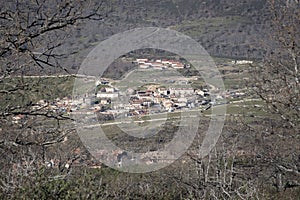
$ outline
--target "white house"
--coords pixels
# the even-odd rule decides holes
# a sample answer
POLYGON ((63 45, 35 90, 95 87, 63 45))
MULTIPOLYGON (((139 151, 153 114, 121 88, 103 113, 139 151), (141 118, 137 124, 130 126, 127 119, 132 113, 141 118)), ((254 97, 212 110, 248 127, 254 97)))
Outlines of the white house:
POLYGON ((143 69, 147 69, 151 66, 143 64, 142 64, 138 66, 140 67, 139 68, 143 69))
POLYGON ((139 62, 144 63, 148 61, 148 59, 136 59, 136 62, 141 63, 139 62))
POLYGON ((231 64, 253 64, 253 61, 247 60, 236 60, 231 62, 233 63, 231 64))
POLYGON ((190 95, 194 94, 194 89, 192 88, 170 88, 170 92, 171 94, 180 95, 190 95))
POLYGON ((170 65, 175 69, 183 69, 184 68, 184 64, 183 64, 179 62, 174 62, 170 65))
POLYGON ((97 98, 109 98, 113 99, 118 98, 119 94, 117 93, 97 93, 97 98))
POLYGON ((169 65, 171 62, 167 60, 162 60, 161 63, 167 65, 169 65))
POLYGON ((150 62, 145 62, 144 65, 152 66, 154 64, 150 62))
POLYGON ((106 87, 105 90, 107 93, 111 93, 115 92, 115 88, 111 87, 106 87))

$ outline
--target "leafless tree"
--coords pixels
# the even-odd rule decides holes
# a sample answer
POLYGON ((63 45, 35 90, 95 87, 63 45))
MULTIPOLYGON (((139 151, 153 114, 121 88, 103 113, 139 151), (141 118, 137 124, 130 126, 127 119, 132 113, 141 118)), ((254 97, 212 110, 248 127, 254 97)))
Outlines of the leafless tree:
POLYGON ((267 51, 263 64, 254 70, 255 76, 254 76, 256 84, 255 87, 256 94, 268 105, 268 111, 277 116, 294 128, 295 132, 299 131, 300 92, 299 90, 300 86, 300 74, 299 70, 300 54, 300 25, 300 14, 299 10, 300 4, 296 2, 287 1, 289 2, 286 6, 285 1, 277 1, 271 0, 269 3, 272 15, 270 39, 266 45, 267 51))
POLYGON ((203 139, 200 133, 195 140, 195 146, 193 146, 187 154, 188 166, 182 176, 175 175, 175 178, 182 187, 186 188, 194 199, 258 199, 262 196, 259 192, 258 179, 252 172, 255 167, 251 162, 255 155, 254 151, 250 148, 245 148, 246 146, 243 139, 243 135, 241 135, 239 130, 235 127, 237 125, 236 120, 227 120, 227 124, 225 126, 224 132, 216 145, 207 156, 203 157, 198 153, 203 139))
POLYGON ((0 183, 1 192, 9 194, 14 189, 20 187, 22 180, 38 171, 42 166, 55 165, 61 170, 80 157, 81 153, 72 151, 78 148, 78 139, 69 140, 74 134, 73 128, 64 126, 70 122, 70 118, 62 112, 53 110, 51 106, 59 93, 67 92, 55 87, 55 77, 45 80, 45 75, 61 73, 68 73, 68 68, 60 61, 74 52, 62 51, 66 39, 76 27, 87 20, 103 20, 105 14, 104 9, 104 1, 58 0, 43 1, 37 0, 21 0, 2 3, 0 10, 0 131, 1 172, 0 183), (27 75, 41 76, 33 78, 27 75), (63 143, 68 143, 68 145, 59 145, 63 143), (53 152, 61 152, 54 155, 53 152), (44 101, 40 103, 42 97, 44 101))
POLYGON ((265 103, 263 110, 268 113, 268 117, 259 121, 258 124, 252 126, 253 130, 257 132, 260 136, 261 146, 262 158, 272 173, 273 184, 279 190, 296 187, 300 187, 300 178, 299 174, 300 166, 299 136, 300 126, 300 75, 299 71, 300 53, 300 5, 298 1, 269 0, 270 13, 272 14, 270 38, 264 45, 266 49, 266 54, 262 63, 257 66, 252 66, 253 84, 251 89, 265 103))

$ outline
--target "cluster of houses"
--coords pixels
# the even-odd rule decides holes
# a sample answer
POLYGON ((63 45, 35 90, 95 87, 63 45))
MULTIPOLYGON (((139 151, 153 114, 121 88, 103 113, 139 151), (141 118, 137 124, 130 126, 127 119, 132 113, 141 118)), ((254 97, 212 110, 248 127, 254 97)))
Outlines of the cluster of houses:
POLYGON ((164 112, 166 111, 171 112, 177 109, 181 109, 189 107, 189 108, 194 107, 197 102, 197 100, 194 95, 195 95, 195 90, 189 87, 183 88, 171 88, 160 87, 151 90, 149 87, 147 90, 137 91, 132 95, 130 96, 130 100, 129 104, 131 105, 131 115, 148 113, 149 111, 156 112, 164 112))
MULTIPOLYGON (((100 112, 104 114, 112 114, 114 115, 127 112, 126 116, 144 115, 153 113, 168 112, 172 112, 176 110, 192 108, 215 103, 210 101, 210 93, 208 89, 194 89, 187 84, 188 80, 178 80, 175 84, 175 80, 171 80, 173 84, 182 85, 179 87, 166 87, 158 85, 150 85, 142 90, 138 90, 128 89, 125 93, 114 87, 112 82, 108 79, 102 78, 96 81, 96 87, 100 86, 98 90, 93 97, 87 94, 83 97, 79 97, 74 99, 70 97, 58 98, 53 101, 41 100, 32 106, 32 110, 51 110, 51 112, 69 114, 72 112, 76 114, 82 112, 82 108, 89 108, 89 110, 84 112, 89 112, 91 113, 100 112), (117 100, 125 96, 130 96, 126 101, 119 102, 117 100)), ((138 64, 139 69, 157 69, 161 70, 170 68, 175 69, 181 69, 188 68, 191 66, 175 60, 138 58, 134 62, 138 64)), ((245 93, 238 91, 229 91, 214 98, 219 99, 231 99, 240 98, 245 96, 245 93)), ((17 115, 12 117, 12 122, 16 124, 21 122, 27 117, 24 115, 17 115)), ((244 60, 234 60, 231 64, 250 64, 254 61, 244 60)))
POLYGON ((79 109, 88 106, 90 103, 90 101, 86 94, 86 97, 83 97, 79 99, 74 100, 70 97, 58 98, 53 101, 42 100, 38 101, 36 105, 32 106, 32 109, 35 110, 39 110, 46 109, 56 113, 69 113, 79 109))
MULTIPOLYGON (((77 106, 73 101, 72 103, 72 99, 68 97, 64 97, 63 99, 58 98, 53 101, 44 100, 40 100, 34 104, 32 105, 30 109, 33 111, 46 111, 44 110, 50 111, 54 113, 58 113, 58 112, 62 113, 67 112, 71 112, 71 107, 73 106, 77 106)), ((22 114, 18 114, 20 115, 13 116, 12 119, 12 123, 13 123, 17 124, 21 122, 25 119, 27 118, 27 116, 22 114)))
MULTIPOLYGON (((124 114, 129 117, 132 116, 140 116, 150 114, 168 112, 185 109, 190 109, 201 106, 210 106, 216 102, 211 102, 211 95, 208 89, 193 89, 187 85, 180 87, 165 87, 157 85, 149 85, 141 90, 128 89, 125 93, 112 86, 108 85, 107 82, 98 82, 103 87, 96 93, 94 97, 91 97, 87 95, 83 97, 73 99, 70 97, 58 98, 53 101, 41 100, 34 104, 31 109, 41 111, 46 110, 55 113, 67 114, 68 116, 70 113, 77 114, 91 114, 96 113, 115 116, 119 114, 124 114), (126 96, 126 100, 121 101, 119 100, 126 96)), ((240 92, 227 91, 227 92, 214 98, 217 99, 226 99, 243 97, 246 93, 240 92)), ((17 124, 26 119, 26 115, 17 115, 12 118, 13 123, 17 124)))
POLYGON ((165 87, 158 85, 149 85, 142 90, 137 90, 129 89, 125 92, 121 92, 116 88, 106 85, 102 85, 101 89, 97 92, 96 96, 98 105, 94 105, 96 110, 100 110, 103 105, 110 105, 109 109, 102 112, 111 114, 118 113, 122 111, 127 112, 127 116, 139 115, 143 115, 152 113, 167 112, 172 112, 179 109, 191 108, 209 103, 209 93, 208 89, 198 90, 194 89, 188 85, 183 85, 179 87, 165 87), (127 97, 127 101, 120 102, 114 101, 125 96, 127 97))
POLYGON ((136 59, 136 61, 135 61, 138 65, 140 69, 146 69, 150 68, 153 69, 157 69, 161 70, 169 68, 178 69, 182 69, 191 67, 188 65, 186 65, 178 61, 170 60, 163 60, 159 59, 155 60, 151 60, 144 58, 140 58, 142 59, 136 59))

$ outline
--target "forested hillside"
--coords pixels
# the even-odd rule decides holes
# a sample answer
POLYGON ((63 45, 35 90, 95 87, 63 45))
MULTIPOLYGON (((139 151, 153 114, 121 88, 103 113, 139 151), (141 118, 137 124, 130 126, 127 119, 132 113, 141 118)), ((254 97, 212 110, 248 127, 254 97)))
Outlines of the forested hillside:
POLYGON ((103 7, 105 14, 102 21, 91 21, 83 24, 75 29, 73 34, 69 39, 68 46, 72 49, 79 53, 68 60, 69 65, 75 70, 81 62, 83 58, 95 45, 114 34, 135 28, 154 26, 173 29, 183 33, 193 38, 206 48, 211 55, 219 57, 242 58, 253 58, 257 59, 261 58, 264 52, 261 47, 268 38, 267 31, 269 27, 270 14, 265 1, 255 0, 245 1, 223 0, 210 0, 206 1, 192 0, 167 0, 157 1, 153 0, 143 1, 138 0, 128 1, 110 1, 103 7))

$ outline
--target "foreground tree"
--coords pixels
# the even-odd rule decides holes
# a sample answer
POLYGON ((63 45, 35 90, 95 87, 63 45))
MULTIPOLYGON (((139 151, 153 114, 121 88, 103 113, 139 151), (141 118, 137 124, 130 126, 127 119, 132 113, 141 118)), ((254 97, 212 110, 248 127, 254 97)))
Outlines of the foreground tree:
POLYGON ((255 91, 268 106, 268 111, 281 118, 283 123, 293 128, 296 134, 299 130, 300 121, 300 73, 299 69, 300 55, 300 11, 299 13, 300 4, 295 1, 275 1, 269 1, 272 16, 271 26, 270 39, 266 45, 267 51, 263 64, 254 71, 255 75, 254 77, 256 82, 255 91))
POLYGON ((253 82, 252 88, 256 95, 262 99, 266 106, 262 109, 268 114, 268 118, 258 120, 259 125, 249 127, 260 135, 262 158, 265 165, 269 168, 271 172, 268 176, 273 179, 273 184, 279 192, 283 189, 298 187, 300 186, 300 152, 299 148, 300 116, 300 74, 299 70, 300 54, 300 6, 299 1, 270 0, 269 2, 271 17, 271 25, 270 38, 265 45, 266 49, 266 56, 261 65, 257 66, 253 66, 252 74, 253 82))
POLYGON ((103 20, 103 1, 58 0, 44 1, 25 1, 10 1, 3 4, 0 9, 0 146, 1 160, 0 193, 10 195, 14 189, 22 186, 25 179, 34 175, 43 166, 47 167, 57 166, 62 173, 65 166, 69 166, 81 156, 78 142, 78 138, 74 137, 74 131, 72 127, 61 126, 70 123, 69 118, 63 111, 53 109, 54 99, 59 97, 61 98, 68 94, 67 83, 72 83, 71 78, 59 79, 52 77, 43 77, 42 75, 65 73, 69 70, 62 61, 73 52, 64 49, 65 42, 76 26, 88 20, 103 20), (39 75, 34 78, 27 75, 39 75))

